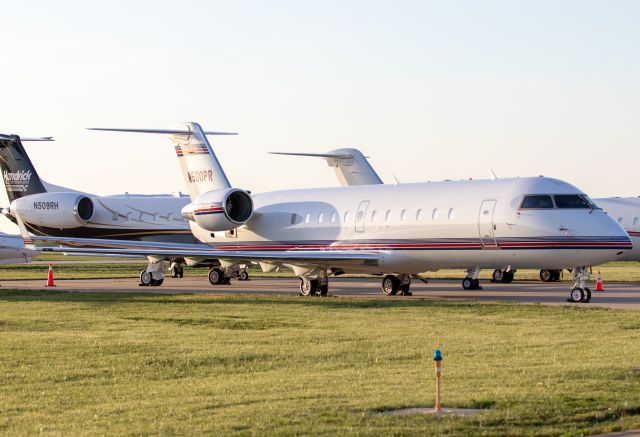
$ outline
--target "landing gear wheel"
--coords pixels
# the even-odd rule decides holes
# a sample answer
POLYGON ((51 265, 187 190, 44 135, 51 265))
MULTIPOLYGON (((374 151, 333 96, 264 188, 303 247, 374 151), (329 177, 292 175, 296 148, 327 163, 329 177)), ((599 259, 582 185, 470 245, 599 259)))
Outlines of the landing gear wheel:
POLYGON ((318 295, 322 297, 326 297, 328 293, 328 285, 320 285, 317 290, 316 293, 318 295))
POLYGON ((514 273, 513 271, 509 271, 504 273, 503 283, 509 283, 513 282, 514 277, 514 273))
POLYGON ((392 275, 386 275, 382 282, 382 290, 384 294, 389 295, 396 295, 400 286, 400 280, 396 276, 392 275))
POLYGON ((238 279, 244 281, 248 280, 249 278, 248 272, 247 272, 243 270, 242 272, 241 270, 238 276, 238 279))
POLYGON ((483 289, 482 288, 480 285, 479 279, 474 279, 474 289, 479 290, 483 289))
POLYGON ((502 283, 500 282, 505 282, 505 276, 508 274, 502 270, 498 269, 495 269, 492 274, 492 278, 493 282, 502 283))
POLYGON ((174 265, 171 270, 171 277, 174 278, 182 278, 183 276, 183 268, 179 265, 174 265))
POLYGON ((151 273, 149 272, 146 269, 141 272, 139 276, 140 282, 139 286, 147 286, 152 285, 153 278, 152 277, 151 273))
POLYGON ((316 280, 311 280, 303 278, 300 278, 300 295, 303 296, 308 296, 315 295, 318 287, 318 281, 316 280))
POLYGON ((479 280, 468 277, 465 277, 462 282, 462 286, 464 290, 472 290, 476 289, 479 285, 479 280))
POLYGON ((551 270, 540 270, 539 275, 540 279, 544 282, 549 282, 553 281, 553 271, 551 270))
POLYGON ((149 284, 152 286, 158 286, 162 285, 163 281, 164 278, 160 278, 162 279, 156 280, 152 279, 151 283, 149 284))
POLYGON ((560 280, 561 275, 562 271, 560 270, 554 270, 553 273, 551 281, 555 282, 559 282, 560 280))
POLYGON ((230 284, 231 280, 231 277, 227 276, 225 276, 223 280, 222 284, 226 285, 230 284))
POLYGON ((569 301, 572 302, 579 302, 583 300, 585 295, 584 291, 580 288, 577 287, 571 290, 570 297, 569 301))
POLYGON ((402 295, 407 296, 411 296, 412 294, 412 292, 410 290, 410 284, 403 284, 400 286, 401 294, 402 295))
POLYGON ((587 303, 590 302, 591 298, 591 292, 589 288, 584 288, 584 295, 582 301, 583 302, 587 303))
POLYGON ((209 282, 213 285, 219 285, 223 283, 225 279, 225 276, 221 269, 217 268, 214 268, 209 271, 208 276, 209 282))

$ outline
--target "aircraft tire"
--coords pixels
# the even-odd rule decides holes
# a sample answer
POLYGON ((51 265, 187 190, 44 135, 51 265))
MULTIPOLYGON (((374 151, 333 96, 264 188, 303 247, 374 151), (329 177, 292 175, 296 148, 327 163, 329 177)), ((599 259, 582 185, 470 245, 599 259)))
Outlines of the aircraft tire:
POLYGON ((382 290, 384 294, 389 295, 396 295, 400 286, 400 281, 396 276, 392 275, 387 275, 383 278, 382 285, 382 290))
POLYGON ((231 280, 231 277, 227 276, 225 276, 222 283, 226 285, 230 284, 231 280))
POLYGON ((540 279, 544 282, 551 282, 553 279, 553 270, 540 270, 539 275, 540 279))
POLYGON ((469 277, 465 277, 462 281, 462 286, 464 290, 472 290, 477 288, 479 283, 476 279, 475 281, 474 279, 469 277))
POLYGON ((311 296, 315 295, 318 287, 318 281, 304 278, 300 276, 300 296, 311 296))
POLYGON ((153 280, 152 278, 151 286, 158 286, 162 285, 164 278, 157 280, 153 280))
POLYGON ((584 298, 585 293, 584 292, 581 288, 577 287, 573 289, 572 289, 570 294, 570 298, 569 301, 574 303, 582 301, 584 298))
POLYGON ((502 282, 505 283, 512 283, 514 278, 514 272, 512 271, 508 271, 510 272, 505 272, 505 274, 502 282))
POLYGON ((249 276, 248 272, 244 271, 240 271, 238 278, 240 280, 244 281, 249 280, 249 276))
POLYGON ((209 282, 213 285, 219 285, 223 283, 224 282, 225 276, 221 269, 217 268, 214 268, 209 271, 208 276, 209 282))
POLYGON ((559 282, 562 272, 561 270, 554 270, 553 273, 552 279, 550 279, 554 282, 559 282))
POLYGON ((586 303, 590 302, 591 298, 591 292, 589 288, 585 288, 584 291, 584 295, 582 301, 582 302, 586 303))
POLYGON ((492 282, 495 282, 500 283, 505 282, 505 277, 508 273, 500 269, 495 269, 492 274, 492 282))
POLYGON ((140 282, 139 285, 142 286, 147 286, 152 285, 152 281, 153 281, 151 273, 146 271, 146 269, 140 273, 139 278, 140 282))
POLYGON ((316 292, 319 296, 324 297, 326 297, 328 293, 328 285, 320 285, 317 290, 316 292))

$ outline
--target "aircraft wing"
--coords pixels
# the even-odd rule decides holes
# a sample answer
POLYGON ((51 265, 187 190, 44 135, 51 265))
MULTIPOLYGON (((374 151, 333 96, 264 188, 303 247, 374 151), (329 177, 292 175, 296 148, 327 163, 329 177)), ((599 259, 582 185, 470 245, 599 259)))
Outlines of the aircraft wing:
POLYGON ((204 244, 184 244, 140 241, 100 240, 65 237, 41 236, 30 237, 30 241, 45 241, 65 244, 65 246, 49 247, 37 247, 41 252, 54 252, 72 254, 96 254, 137 256, 199 258, 235 261, 256 261, 311 264, 334 266, 346 263, 351 264, 369 262, 377 263, 380 255, 375 251, 367 251, 336 249, 317 250, 313 251, 300 249, 282 250, 267 250, 216 249, 204 244))

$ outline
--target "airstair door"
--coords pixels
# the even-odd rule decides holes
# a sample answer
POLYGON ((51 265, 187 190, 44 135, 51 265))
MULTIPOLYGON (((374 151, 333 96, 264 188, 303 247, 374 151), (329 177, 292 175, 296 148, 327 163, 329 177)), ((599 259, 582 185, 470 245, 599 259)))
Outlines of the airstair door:
POLYGON ((355 223, 355 232, 364 232, 365 220, 367 210, 370 202, 368 201, 362 201, 359 206, 356 214, 355 223))
POLYGON ((481 245, 484 248, 498 248, 495 236, 494 212, 497 201, 495 200, 484 200, 481 205, 479 212, 478 226, 481 245))

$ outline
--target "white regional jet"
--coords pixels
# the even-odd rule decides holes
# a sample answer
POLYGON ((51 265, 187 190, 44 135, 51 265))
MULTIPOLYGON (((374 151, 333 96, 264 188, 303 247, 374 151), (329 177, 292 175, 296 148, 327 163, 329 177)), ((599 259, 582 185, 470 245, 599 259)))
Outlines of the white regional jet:
MULTIPOLYGON (((311 189, 293 189, 254 194, 231 186, 201 127, 195 123, 187 123, 173 130, 101 129, 106 130, 167 134, 174 147, 192 202, 182 210, 196 238, 212 247, 208 250, 148 242, 104 242, 110 247, 102 249, 71 248, 74 252, 125 253, 152 256, 179 256, 189 259, 219 258, 222 268, 229 269, 240 263, 257 262, 267 272, 282 265, 291 267, 300 278, 301 295, 327 295, 329 276, 352 271, 383 275, 382 290, 385 294, 408 293, 411 279, 421 272, 443 268, 466 268, 469 275, 461 282, 464 289, 479 289, 478 275, 481 269, 503 264, 513 269, 526 267, 573 268, 576 273, 576 281, 570 295, 572 301, 589 301, 590 292, 585 285, 588 275, 588 266, 620 259, 632 248, 630 238, 617 222, 593 204, 584 193, 566 182, 546 177, 438 182, 391 185, 367 185, 311 189), (532 209, 524 207, 530 197, 540 195, 560 196, 569 206, 573 201, 590 202, 590 209, 574 208, 532 209)), ((225 271, 213 269, 209 278, 212 283, 220 283, 225 271)), ((37 240, 78 243, 78 239, 42 237, 33 237, 37 240)), ((67 247, 42 250, 67 251, 67 247)), ((26 230, 23 225, 20 229, 27 240, 26 230)))
MULTIPOLYGON (((383 184, 383 182, 363 154, 359 150, 345 148, 323 153, 275 152, 271 154, 299 156, 318 157, 325 159, 329 166, 333 168, 340 183, 345 186, 383 184)), ((625 252, 619 261, 640 261, 640 197, 626 197, 594 198, 593 202, 603 209, 616 220, 627 232, 632 239, 633 249, 625 252)), ((492 279, 496 282, 512 282, 516 270, 507 270, 503 268, 494 270, 492 279)), ((540 279, 546 282, 559 281, 562 272, 558 269, 541 269, 540 274, 540 279)), ((537 198, 537 207, 554 208, 554 201, 549 197, 537 198)), ((591 204, 585 201, 578 204, 571 205, 575 208, 591 209, 591 204)), ((530 198, 530 202, 534 199, 530 198)))

